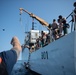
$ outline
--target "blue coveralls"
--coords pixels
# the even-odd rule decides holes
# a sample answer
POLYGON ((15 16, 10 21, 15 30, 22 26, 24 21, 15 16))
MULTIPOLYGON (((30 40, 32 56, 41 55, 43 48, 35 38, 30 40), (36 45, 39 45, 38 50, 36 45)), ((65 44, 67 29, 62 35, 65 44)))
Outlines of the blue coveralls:
POLYGON ((8 75, 11 75, 11 70, 12 72, 13 67, 17 60, 17 54, 15 50, 10 50, 8 51, 4 51, 0 53, 0 57, 2 58, 4 63, 5 63, 5 67, 7 71, 8 75))

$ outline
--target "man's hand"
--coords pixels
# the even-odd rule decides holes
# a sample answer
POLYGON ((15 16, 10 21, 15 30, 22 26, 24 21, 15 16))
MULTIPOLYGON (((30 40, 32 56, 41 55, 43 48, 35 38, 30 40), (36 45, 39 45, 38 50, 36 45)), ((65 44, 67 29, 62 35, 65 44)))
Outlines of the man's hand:
POLYGON ((17 36, 13 37, 11 41, 11 45, 13 45, 12 51, 13 50, 15 50, 17 54, 17 57, 19 57, 19 55, 22 50, 20 43, 17 37, 15 37, 17 36))

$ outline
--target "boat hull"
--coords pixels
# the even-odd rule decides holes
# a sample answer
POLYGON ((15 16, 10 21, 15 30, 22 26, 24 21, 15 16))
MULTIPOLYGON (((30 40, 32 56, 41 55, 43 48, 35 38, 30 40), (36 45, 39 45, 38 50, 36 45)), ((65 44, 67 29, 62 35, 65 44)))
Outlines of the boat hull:
POLYGON ((44 47, 39 49, 39 50, 36 51, 31 53, 30 59, 29 64, 30 62, 30 68, 35 71, 43 75, 76 75, 76 46, 75 48, 76 42, 75 43, 76 39, 76 32, 73 32, 55 41, 44 47))

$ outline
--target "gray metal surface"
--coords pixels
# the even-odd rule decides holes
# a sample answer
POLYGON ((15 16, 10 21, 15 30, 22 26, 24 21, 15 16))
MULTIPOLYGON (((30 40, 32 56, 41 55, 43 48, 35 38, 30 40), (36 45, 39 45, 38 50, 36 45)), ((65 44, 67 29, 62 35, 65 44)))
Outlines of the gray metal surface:
POLYGON ((30 66, 31 64, 31 69, 37 72, 42 74, 43 75, 76 75, 76 45, 75 47, 76 43, 76 39, 75 35, 76 37, 76 32, 73 32, 69 34, 51 43, 45 47, 40 49, 35 52, 34 51, 31 55, 30 66), (48 59, 47 56, 46 51, 48 54, 48 59))

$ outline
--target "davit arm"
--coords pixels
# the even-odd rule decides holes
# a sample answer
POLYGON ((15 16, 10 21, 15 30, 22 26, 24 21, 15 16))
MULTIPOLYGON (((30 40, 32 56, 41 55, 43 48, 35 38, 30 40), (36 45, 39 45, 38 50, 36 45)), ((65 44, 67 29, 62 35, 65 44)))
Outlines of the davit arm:
POLYGON ((29 11, 22 9, 24 8, 20 8, 20 16, 22 12, 23 11, 30 15, 30 17, 35 18, 38 22, 39 20, 40 24, 44 25, 45 26, 49 27, 49 25, 46 21, 41 18, 37 16, 32 13, 28 12, 29 11))

